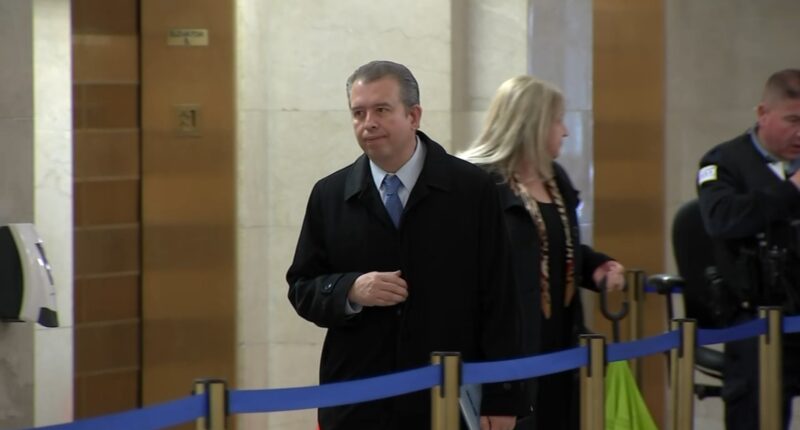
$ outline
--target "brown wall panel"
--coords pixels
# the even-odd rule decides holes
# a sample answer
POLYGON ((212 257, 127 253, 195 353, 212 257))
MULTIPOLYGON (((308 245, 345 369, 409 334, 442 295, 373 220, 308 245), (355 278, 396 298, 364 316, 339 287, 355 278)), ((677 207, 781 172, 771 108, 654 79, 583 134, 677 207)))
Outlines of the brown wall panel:
POLYGON ((89 82, 138 82, 138 38, 137 34, 109 35, 86 34, 73 37, 73 57, 74 61, 73 74, 73 80, 78 83, 89 82))
POLYGON ((75 341, 81 343, 82 347, 76 351, 76 365, 75 370, 76 374, 106 370, 124 368, 128 369, 137 367, 139 360, 139 320, 125 320, 117 322, 84 324, 75 329, 75 341))
POLYGON ((633 2, 622 0, 599 0, 594 2, 595 14, 594 48, 595 180, 596 229, 595 240, 598 248, 606 250, 629 266, 642 268, 651 273, 661 271, 663 263, 663 210, 664 172, 663 165, 664 143, 664 83, 663 8, 661 0, 633 2), (642 242, 640 247, 626 246, 632 241, 642 242), (643 230, 649 231, 648 238, 642 238, 643 230))
POLYGON ((75 416, 79 418, 131 409, 140 406, 141 287, 140 282, 140 211, 141 179, 139 116, 139 61, 138 0, 72 0, 70 4, 72 21, 73 137, 74 254, 75 358, 75 416))
POLYGON ((130 179, 76 182, 74 189, 74 222, 76 227, 102 224, 124 224, 137 223, 139 218, 139 203, 140 183, 138 178, 130 179))
MULTIPOLYGON (((180 223, 179 217, 175 224, 148 225, 147 240, 147 249, 143 258, 149 275, 164 276, 173 272, 186 277, 195 277, 190 271, 194 270, 205 278, 217 278, 214 282, 223 280, 230 281, 228 272, 234 267, 230 252, 233 243, 228 225, 220 225, 197 223, 180 223)), ((188 215, 185 220, 192 221, 188 215)), ((173 288, 181 288, 179 284, 173 288)))
POLYGON ((76 407, 75 414, 77 419, 134 409, 139 406, 139 371, 135 369, 127 369, 94 374, 78 375, 75 379, 75 401, 76 407))
POLYGON ((76 229, 74 238, 75 256, 75 276, 80 277, 97 274, 124 272, 138 272, 140 262, 139 229, 135 226, 121 226, 119 227, 100 227, 88 229, 76 229))
POLYGON ((235 180, 234 45, 234 2, 230 0, 143 0, 141 10, 142 131, 143 315, 143 400, 145 404, 181 397, 195 378, 212 376, 226 379, 232 385, 235 381, 236 308, 235 241, 235 180), (208 46, 168 46, 168 31, 176 29, 205 29, 208 33, 208 46), (191 136, 179 133, 178 108, 182 105, 195 105, 198 109, 197 133, 191 136))
POLYGON ((140 315, 139 295, 140 291, 139 276, 134 274, 110 275, 76 279, 75 284, 76 303, 75 310, 75 324, 109 321, 138 319, 140 315))
POLYGON ((77 130, 74 134, 74 179, 83 179, 97 177, 138 177, 140 173, 139 153, 140 149, 139 140, 139 133, 137 129, 118 129, 114 130, 77 130))
POLYGON ((73 85, 73 124, 75 129, 93 129, 136 128, 139 122, 138 111, 139 88, 137 84, 124 84, 85 83, 73 85))
POLYGON ((139 0, 71 0, 72 18, 72 28, 73 34, 97 34, 114 35, 123 34, 127 35, 138 34, 138 14, 139 0))
MULTIPOLYGON (((664 258, 664 122, 665 78, 664 15, 663 0, 594 0, 594 83, 595 245, 631 268, 640 268, 650 274, 662 271, 664 258)), ((661 428, 665 422, 666 362, 662 355, 644 358, 639 364, 645 377, 640 383, 650 411, 661 428)), ((642 314, 648 316, 643 320, 642 336, 650 336, 663 333, 666 327, 663 301, 647 297, 642 314)), ((598 312, 595 316, 594 328, 610 337, 610 326, 598 312)))
MULTIPOLYGON (((231 337, 236 330, 235 323, 227 312, 218 312, 210 315, 196 310, 202 306, 207 308, 213 299, 186 306, 173 305, 173 312, 180 317, 162 318, 148 318, 143 327, 149 332, 145 337, 143 370, 145 374, 143 380, 144 398, 145 404, 170 400, 185 396, 195 378, 208 377, 220 377, 226 380, 231 388, 235 388, 235 380, 231 379, 235 374, 232 345, 234 341, 231 337)), ((192 298, 207 297, 208 292, 214 294, 213 289, 200 287, 190 293, 192 298)), ((165 301, 170 301, 173 297, 169 291, 162 296, 165 301)), ((223 309, 230 303, 216 303, 218 308, 223 309)))

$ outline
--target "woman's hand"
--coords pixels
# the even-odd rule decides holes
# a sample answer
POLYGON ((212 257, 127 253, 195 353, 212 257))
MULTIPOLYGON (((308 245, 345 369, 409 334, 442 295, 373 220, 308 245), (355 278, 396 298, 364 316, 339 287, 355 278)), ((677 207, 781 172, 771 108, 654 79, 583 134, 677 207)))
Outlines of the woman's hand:
POLYGON ((622 290, 625 285, 625 267, 616 261, 611 260, 596 268, 593 274, 593 280, 596 285, 600 286, 604 277, 606 278, 605 289, 609 292, 622 290))

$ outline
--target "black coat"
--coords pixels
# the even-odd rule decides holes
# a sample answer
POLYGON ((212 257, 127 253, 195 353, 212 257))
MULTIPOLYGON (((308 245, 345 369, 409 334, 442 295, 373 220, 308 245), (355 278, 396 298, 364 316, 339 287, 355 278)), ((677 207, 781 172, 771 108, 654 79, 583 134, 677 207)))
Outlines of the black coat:
MULTIPOLYGON (((351 165, 319 181, 312 190, 293 262, 287 274, 290 301, 300 316, 327 329, 321 359, 320 382, 325 383, 363 378, 428 365, 431 351, 459 351, 465 361, 487 361, 521 355, 516 291, 512 284, 508 260, 508 243, 496 189, 490 177, 476 167, 449 155, 437 143, 418 133, 428 152, 420 176, 409 197, 399 229, 394 227, 383 205, 372 178, 367 157, 362 155, 351 165), (408 301, 393 307, 366 307, 356 315, 345 315, 347 293, 358 276, 369 271, 394 271, 399 269, 409 285, 408 301)), ((319 416, 322 429, 427 428, 430 424, 430 396, 427 391, 366 404, 321 409, 319 416)), ((485 390, 482 412, 489 415, 522 415, 527 409, 522 395, 523 383, 494 384, 485 390)))
MULTIPOLYGON (((520 312, 522 316, 522 343, 525 355, 533 355, 541 352, 540 333, 542 325, 540 275, 540 238, 536 227, 521 198, 514 193, 507 182, 496 176, 495 180, 499 189, 501 202, 511 243, 511 254, 514 277, 520 299, 520 312)), ((580 230, 578 224, 577 208, 580 202, 578 192, 573 186, 567 174, 560 165, 554 162, 553 167, 557 185, 563 197, 568 218, 572 242, 575 246, 574 265, 575 286, 598 290, 592 279, 592 275, 595 269, 612 258, 595 251, 587 245, 580 244, 580 230)), ((581 305, 580 295, 577 290, 570 304, 569 312, 573 317, 571 323, 573 336, 572 343, 576 345, 579 334, 586 332, 581 305)), ((528 387, 531 397, 535 389, 535 383, 531 382, 528 387)))
POLYGON ((705 227, 715 244, 715 260, 726 283, 734 295, 735 305, 745 304, 753 313, 756 305, 784 305, 784 311, 800 312, 800 293, 796 287, 800 281, 800 259, 798 255, 800 244, 800 227, 790 225, 792 221, 800 219, 800 192, 790 181, 779 178, 770 168, 766 159, 754 146, 748 132, 732 140, 716 146, 701 159, 700 168, 714 174, 698 185, 698 198, 705 227), (781 282, 772 282, 768 267, 772 265, 764 259, 759 247, 759 242, 790 251, 779 270, 781 282), (787 289, 784 285, 794 285, 787 289))

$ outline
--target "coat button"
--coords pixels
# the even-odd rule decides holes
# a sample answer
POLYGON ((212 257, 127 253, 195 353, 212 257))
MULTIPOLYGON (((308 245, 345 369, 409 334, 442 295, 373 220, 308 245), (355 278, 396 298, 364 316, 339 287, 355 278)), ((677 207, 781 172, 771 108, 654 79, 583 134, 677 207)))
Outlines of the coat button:
POLYGON ((333 286, 333 284, 331 283, 329 283, 323 287, 323 292, 330 292, 332 290, 333 286))

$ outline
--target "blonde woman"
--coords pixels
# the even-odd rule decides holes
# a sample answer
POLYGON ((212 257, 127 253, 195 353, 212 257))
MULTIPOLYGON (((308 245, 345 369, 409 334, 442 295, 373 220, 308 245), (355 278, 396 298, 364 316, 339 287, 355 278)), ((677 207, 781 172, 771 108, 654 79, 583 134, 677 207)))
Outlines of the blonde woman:
MULTIPOLYGON (((578 286, 597 290, 603 279, 610 290, 623 288, 624 267, 609 257, 581 244, 576 209, 579 203, 579 197, 564 169, 555 162, 568 131, 564 123, 564 97, 555 87, 532 76, 518 76, 503 83, 494 96, 481 135, 461 157, 482 167, 494 176, 498 186, 512 248, 512 260, 515 280, 522 300, 524 347, 527 355, 571 348, 577 344, 577 337, 584 329, 578 286)), ((544 376, 531 385, 530 400, 533 414, 519 423, 517 429, 578 428, 578 397, 575 371, 544 376)))

